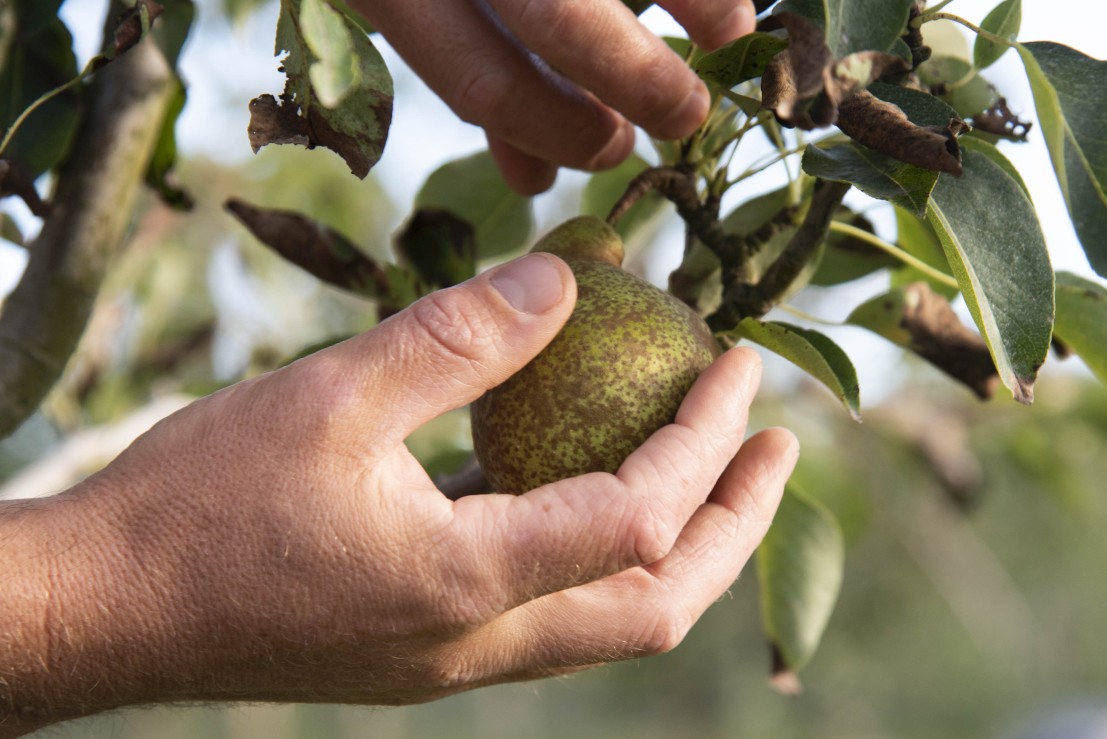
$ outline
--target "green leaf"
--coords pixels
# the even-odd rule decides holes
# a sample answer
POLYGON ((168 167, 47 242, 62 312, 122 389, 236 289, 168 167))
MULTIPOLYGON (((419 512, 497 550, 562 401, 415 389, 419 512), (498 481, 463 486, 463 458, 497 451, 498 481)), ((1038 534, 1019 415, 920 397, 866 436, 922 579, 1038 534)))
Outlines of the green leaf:
POLYGON ((918 67, 919 78, 927 84, 941 90, 939 97, 953 108, 962 119, 970 118, 990 108, 999 98, 999 94, 991 84, 977 73, 975 69, 967 60, 953 56, 934 56, 918 67))
MULTIPOLYGON (((855 237, 832 230, 827 236, 817 268, 811 279, 811 284, 822 286, 838 285, 855 280, 881 269, 899 264, 895 257, 855 237)), ((840 206, 833 220, 873 233, 873 225, 863 216, 844 206, 840 206)))
POLYGON ((485 151, 443 165, 431 174, 415 198, 415 208, 447 210, 472 225, 475 232, 478 258, 485 259, 500 256, 523 247, 526 243, 533 227, 532 200, 513 192, 502 177, 490 154, 485 151))
MULTIPOLYGON (((1021 23, 1021 0, 1005 0, 990 11, 981 24, 981 28, 995 35, 1014 42, 1017 37, 1021 23)), ((979 69, 983 69, 989 66, 999 59, 1010 47, 989 40, 982 36, 978 35, 975 41, 973 52, 974 66, 979 69)))
MULTIPOLYGON (((593 215, 605 220, 613 207, 626 191, 631 181, 649 167, 649 163, 637 154, 633 154, 618 166, 592 175, 583 189, 580 213, 584 215, 593 215)), ((619 220, 615 227, 625 242, 633 233, 647 223, 661 211, 665 202, 655 191, 651 191, 635 203, 619 220)))
POLYGON ((1002 382, 1020 403, 1032 402, 1033 384, 1050 346, 1054 308, 1053 273, 1036 211, 1020 185, 992 159, 976 151, 966 151, 963 158, 964 170, 961 179, 942 175, 932 195, 928 220, 939 238, 972 315, 987 344, 1002 382))
POLYGON ((165 203, 171 207, 180 210, 186 210, 192 208, 193 200, 188 193, 170 181, 170 172, 176 164, 177 156, 177 147, 175 134, 176 124, 187 100, 187 92, 179 77, 174 77, 174 90, 166 110, 154 149, 147 167, 146 178, 147 184, 156 191, 165 203))
POLYGON ((172 68, 176 69, 180 53, 192 28, 195 17, 195 4, 190 0, 160 0, 163 10, 152 27, 151 33, 172 68))
POLYGON ((635 15, 640 15, 651 6, 653 5, 653 0, 623 0, 624 5, 628 7, 635 15))
MULTIPOLYGON (((62 20, 46 13, 46 7, 57 3, 22 2, 17 5, 16 14, 12 17, 10 8, 2 9, 7 15, 7 22, 16 24, 7 39, 10 44, 0 62, 0 129, 5 133, 16 119, 41 96, 73 80, 78 74, 72 36, 62 20)), ((80 89, 71 89, 52 98, 36 109, 22 124, 3 153, 3 157, 19 164, 31 180, 57 166, 67 155, 76 132, 81 102, 80 89)))
POLYGON ((845 555, 843 536, 838 522, 826 507, 794 483, 788 482, 774 520, 757 551, 757 566, 763 627, 772 646, 777 673, 794 673, 808 663, 817 649, 841 589, 845 555))
POLYGON ((977 152, 984 155, 1006 172, 1020 187, 1030 199, 1030 192, 1021 175, 1011 162, 1000 151, 994 144, 977 137, 964 137, 958 140, 963 149, 977 152))
POLYGON ((1017 47, 1026 69, 1035 100, 1035 105, 1057 177, 1076 232, 1092 267, 1098 274, 1107 276, 1107 118, 1102 114, 1107 107, 1107 62, 1096 60, 1068 47, 1050 42, 1031 42, 1017 47))
POLYGON ((13 244, 24 246, 25 243, 23 235, 19 225, 9 213, 5 212, 0 212, 0 238, 13 244))
MULTIPOLYGON (((927 222, 908 210, 896 207, 895 211, 897 228, 897 245, 905 251, 926 264, 946 274, 952 274, 942 246, 933 230, 927 222)), ((926 281, 934 291, 950 299, 958 294, 959 290, 931 277, 923 272, 909 265, 903 265, 892 270, 891 281, 892 287, 902 287, 918 281, 926 281)))
POLYGON ((1107 385, 1107 289, 1102 285, 1067 272, 1059 272, 1056 276, 1056 320, 1054 329, 1057 337, 1083 359, 1086 364, 1101 382, 1107 385))
POLYGON ((476 273, 476 253, 475 238, 472 226, 451 213, 439 210, 417 210, 396 238, 396 249, 403 261, 411 266, 422 281, 437 288, 448 287, 467 280, 476 273))
POLYGON ((853 419, 860 421, 860 406, 859 387, 855 369, 845 352, 829 338, 816 331, 781 322, 763 322, 753 318, 745 318, 729 335, 748 339, 783 357, 807 372, 830 389, 843 403, 853 419))
POLYGON ((882 52, 891 49, 904 30, 913 0, 784 0, 777 4, 774 13, 792 12, 809 20, 824 30, 827 45, 836 59, 855 52, 873 50, 882 52))
POLYGON ((761 76, 769 62, 776 54, 787 47, 786 41, 774 35, 766 33, 755 32, 746 35, 702 57, 695 65, 695 70, 700 77, 728 89, 748 80, 761 76))
POLYGON ((824 148, 811 145, 806 147, 802 159, 802 168, 808 174, 825 179, 847 182, 874 198, 889 201, 921 216, 925 213, 929 197, 938 179, 937 172, 901 162, 891 157, 855 143, 824 148))
POLYGON ((300 0, 301 4, 299 20, 304 42, 315 58, 308 68, 312 86, 320 103, 327 108, 335 108, 359 81, 360 67, 354 54, 351 31, 342 14, 335 10, 324 0, 300 0))
POLYGON ((910 122, 917 126, 933 126, 945 128, 951 119, 959 117, 955 109, 947 103, 932 95, 917 90, 881 82, 874 82, 866 88, 878 98, 895 105, 902 110, 910 122))
POLYGON ((296 143, 310 147, 323 146, 339 154, 357 177, 364 178, 381 156, 392 116, 393 84, 383 60, 362 29, 347 16, 334 10, 325 0, 282 0, 277 30, 276 53, 287 52, 281 63, 288 80, 280 102, 265 94, 251 102, 250 141, 255 151, 270 143, 296 143))

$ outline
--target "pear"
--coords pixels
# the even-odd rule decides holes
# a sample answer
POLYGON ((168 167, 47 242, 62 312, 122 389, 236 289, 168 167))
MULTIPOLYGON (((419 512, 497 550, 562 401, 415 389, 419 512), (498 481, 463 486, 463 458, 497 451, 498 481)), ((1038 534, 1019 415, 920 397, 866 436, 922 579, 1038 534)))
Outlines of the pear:
POLYGON ((498 492, 519 494, 548 483, 594 471, 615 472, 630 453, 658 429, 674 420, 678 407, 698 375, 720 354, 719 346, 703 319, 680 300, 620 268, 624 252, 620 236, 601 219, 585 215, 565 222, 542 238, 531 250, 556 254, 568 263, 577 281, 578 299, 571 317, 553 341, 519 372, 478 399, 470 410, 475 453, 489 483, 498 492))

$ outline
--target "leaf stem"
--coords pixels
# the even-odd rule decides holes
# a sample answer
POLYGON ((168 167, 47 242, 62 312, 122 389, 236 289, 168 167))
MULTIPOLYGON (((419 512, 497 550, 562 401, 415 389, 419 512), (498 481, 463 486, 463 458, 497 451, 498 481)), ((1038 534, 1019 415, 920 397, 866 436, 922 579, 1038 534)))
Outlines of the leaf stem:
POLYGON ((957 15, 949 13, 928 11, 912 20, 911 24, 918 29, 923 23, 939 20, 949 20, 961 24, 980 36, 991 42, 1011 48, 1018 46, 1017 42, 990 32, 957 15))
POLYGON ((956 279, 926 263, 897 246, 881 239, 868 231, 849 224, 836 221, 831 221, 830 230, 861 240, 887 253, 924 274, 928 277, 943 284, 957 288, 959 287, 956 279))
POLYGON ((80 74, 59 86, 48 91, 31 103, 28 107, 24 109, 8 128, 0 144, 0 158, 4 155, 14 136, 25 121, 34 111, 52 99, 78 85, 94 71, 93 66, 95 62, 102 60, 99 56, 88 62, 80 74))
POLYGON ((775 306, 778 309, 790 314, 794 317, 814 323, 831 327, 843 327, 849 325, 843 322, 826 319, 811 314, 787 303, 782 303, 775 306))
POLYGON ((926 14, 937 13, 943 8, 952 3, 955 0, 944 0, 931 7, 925 8, 923 12, 926 14))

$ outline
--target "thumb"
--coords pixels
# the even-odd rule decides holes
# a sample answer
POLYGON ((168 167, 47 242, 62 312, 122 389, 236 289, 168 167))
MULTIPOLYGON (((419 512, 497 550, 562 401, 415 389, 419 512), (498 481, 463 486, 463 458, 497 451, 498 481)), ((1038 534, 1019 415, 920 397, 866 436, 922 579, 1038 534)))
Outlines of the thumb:
POLYGON ((429 420, 472 401, 491 388, 504 381, 538 354, 554 337, 571 314, 576 298, 576 285, 571 271, 564 262, 550 254, 534 253, 495 268, 459 285, 432 293, 346 345, 346 349, 361 355, 350 359, 370 371, 364 375, 364 396, 398 442, 429 420))

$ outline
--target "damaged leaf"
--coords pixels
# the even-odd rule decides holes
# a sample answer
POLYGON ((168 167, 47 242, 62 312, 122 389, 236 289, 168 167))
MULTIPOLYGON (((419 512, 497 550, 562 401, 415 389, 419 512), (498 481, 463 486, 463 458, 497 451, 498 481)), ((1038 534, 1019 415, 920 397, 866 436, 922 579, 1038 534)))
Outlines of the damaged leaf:
POLYGON ((790 13, 800 16, 818 29, 831 54, 837 58, 861 51, 889 51, 902 34, 907 22, 914 0, 782 0, 773 11, 776 16, 790 13))
POLYGON ((974 130, 992 135, 997 137, 1020 142, 1026 141, 1032 123, 1021 119, 1011 111, 1004 97, 999 97, 989 108, 973 115, 971 120, 974 130))
POLYGON ((801 16, 785 12, 776 15, 788 32, 788 49, 773 57, 764 72, 762 80, 762 96, 765 107, 772 110, 781 123, 807 130, 827 126, 837 122, 839 105, 850 96, 876 80, 883 74, 894 71, 906 71, 909 67, 902 57, 878 51, 860 51, 837 58, 827 43, 820 28, 801 16))
POLYGON ((384 267, 364 254, 341 233, 295 212, 259 207, 233 197, 223 206, 240 221, 257 239, 292 263, 328 284, 378 300, 390 294, 388 276, 384 267))
POLYGON ((392 114, 393 84, 383 60, 362 29, 347 16, 333 9, 323 0, 288 0, 282 2, 275 53, 287 52, 281 66, 288 80, 279 101, 269 94, 261 96, 250 102, 251 118, 248 129, 252 148, 256 152, 267 144, 296 144, 311 148, 322 145, 340 155, 357 177, 364 178, 382 155, 392 114))
POLYGON ((483 259, 500 256, 525 246, 533 225, 532 200, 514 192, 503 179, 491 155, 486 151, 449 162, 433 171, 415 197, 415 207, 419 209, 435 209, 449 212, 472 226, 475 233, 478 258, 483 259))
POLYGON ((395 242, 397 254, 404 263, 410 265, 423 283, 438 288, 448 287, 462 282, 473 276, 476 270, 476 245, 473 227, 467 222, 446 211, 427 209, 420 209, 415 212, 397 235, 395 242))
POLYGON ((968 387, 981 399, 991 398, 1000 382, 987 346, 981 336, 962 324, 948 300, 935 292, 923 281, 901 287, 895 288, 864 303, 852 311, 845 322, 870 330, 893 343, 918 355, 968 387))
POLYGON ((927 218, 940 240, 969 309, 988 346, 1000 378, 1018 401, 1029 405, 1033 398, 1033 384, 1050 347, 1054 310, 1054 276, 1035 208, 1018 183, 990 157, 975 151, 964 152, 964 173, 960 179, 941 175, 932 194, 927 218))
POLYGON ((837 125, 846 135, 869 148, 886 154, 904 163, 957 176, 961 174, 961 153, 956 138, 969 129, 957 116, 947 119, 944 126, 921 126, 913 124, 901 108, 878 98, 866 89, 842 101, 837 125))

